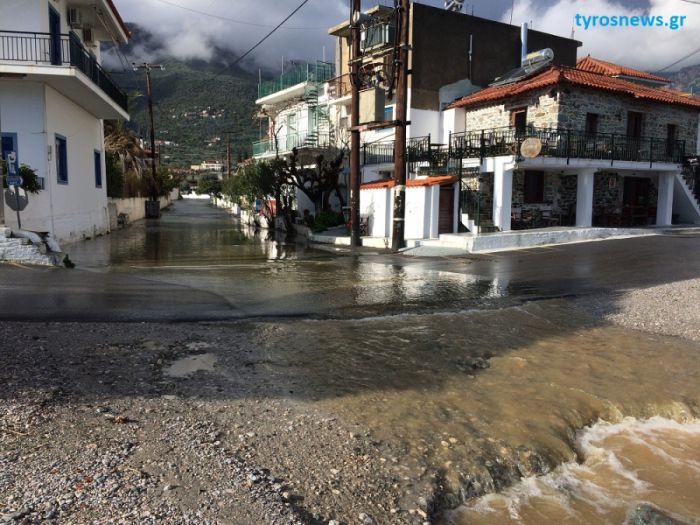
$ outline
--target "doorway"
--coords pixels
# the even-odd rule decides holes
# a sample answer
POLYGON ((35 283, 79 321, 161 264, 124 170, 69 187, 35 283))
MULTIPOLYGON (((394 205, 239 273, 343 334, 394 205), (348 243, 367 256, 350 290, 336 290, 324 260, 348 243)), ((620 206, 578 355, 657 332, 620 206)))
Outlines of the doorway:
POLYGON ((50 44, 50 60, 52 65, 62 65, 63 61, 61 45, 61 23, 60 14, 53 7, 49 6, 49 22, 50 44))
POLYGON ((454 188, 451 186, 441 186, 439 194, 439 206, 438 229, 438 234, 453 233, 454 223, 454 188))
POLYGON ((643 226, 649 224, 649 218, 655 215, 655 208, 651 200, 651 180, 647 178, 633 177, 624 177, 622 219, 625 226, 643 226))

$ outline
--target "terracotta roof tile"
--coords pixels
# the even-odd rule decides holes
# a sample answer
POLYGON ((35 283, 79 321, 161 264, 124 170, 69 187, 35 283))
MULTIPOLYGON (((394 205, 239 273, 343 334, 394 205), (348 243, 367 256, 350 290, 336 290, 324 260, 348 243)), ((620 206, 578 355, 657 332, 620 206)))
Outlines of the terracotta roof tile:
MULTIPOLYGON (((451 183, 457 182, 460 178, 456 175, 443 175, 441 176, 433 176, 406 180, 406 187, 417 187, 451 183)), ((395 187, 397 183, 392 179, 383 179, 380 180, 364 183, 360 186, 362 190, 374 189, 391 188, 395 187)))
POLYGON ((601 74, 562 66, 552 66, 547 69, 522 80, 510 84, 488 87, 460 99, 451 104, 448 108, 467 107, 488 102, 493 102, 504 99, 540 88, 558 85, 566 85, 586 87, 634 97, 639 99, 648 100, 669 104, 700 108, 700 99, 686 97, 678 91, 647 86, 630 81, 601 74))
POLYGON ((577 60, 576 69, 597 73, 609 76, 620 76, 620 75, 661 82, 666 83, 670 83, 669 79, 643 71, 605 61, 589 56, 577 60))

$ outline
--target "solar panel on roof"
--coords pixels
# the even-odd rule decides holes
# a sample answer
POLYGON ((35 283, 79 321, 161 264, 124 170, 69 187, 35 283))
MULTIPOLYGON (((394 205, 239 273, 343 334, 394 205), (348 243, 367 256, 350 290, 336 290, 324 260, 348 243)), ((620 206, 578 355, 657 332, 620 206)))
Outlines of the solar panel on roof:
POLYGON ((495 79, 489 86, 497 86, 510 84, 521 80, 541 70, 550 64, 555 56, 550 48, 539 51, 528 54, 523 65, 508 72, 502 76, 495 79))

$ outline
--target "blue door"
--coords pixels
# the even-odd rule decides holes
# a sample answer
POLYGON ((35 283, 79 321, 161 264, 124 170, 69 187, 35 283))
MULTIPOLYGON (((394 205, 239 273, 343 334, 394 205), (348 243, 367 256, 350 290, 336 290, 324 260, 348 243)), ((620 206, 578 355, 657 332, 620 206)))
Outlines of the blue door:
POLYGON ((49 5, 49 28, 50 38, 50 59, 52 65, 61 65, 63 62, 62 58, 61 39, 61 27, 60 14, 53 8, 49 5))

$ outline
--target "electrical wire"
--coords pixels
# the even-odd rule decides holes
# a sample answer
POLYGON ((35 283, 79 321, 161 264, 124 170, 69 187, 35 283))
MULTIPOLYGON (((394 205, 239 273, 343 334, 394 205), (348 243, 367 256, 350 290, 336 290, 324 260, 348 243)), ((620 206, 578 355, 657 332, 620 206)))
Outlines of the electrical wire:
MULTIPOLYGON (((270 24, 263 24, 252 22, 239 20, 210 13, 191 8, 172 2, 169 0, 155 0, 164 4, 204 16, 239 24, 258 27, 274 27, 270 24)), ((326 29, 320 26, 314 27, 304 27, 291 26, 283 28, 290 30, 307 30, 326 29)))
POLYGON ((699 48, 672 63, 665 67, 656 71, 658 73, 660 73, 667 70, 676 65, 697 54, 700 53, 700 48, 699 48))
POLYGON ((241 62, 244 58, 250 54, 270 37, 285 23, 290 19, 307 4, 310 0, 303 0, 293 11, 259 41, 239 57, 231 64, 227 66, 217 73, 211 80, 218 78, 221 75, 241 62))

